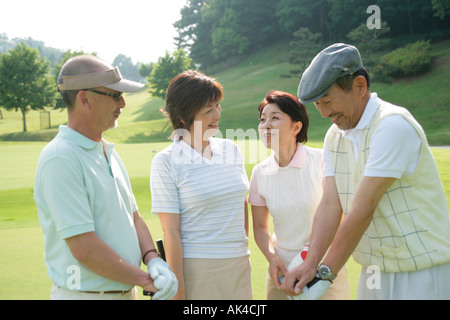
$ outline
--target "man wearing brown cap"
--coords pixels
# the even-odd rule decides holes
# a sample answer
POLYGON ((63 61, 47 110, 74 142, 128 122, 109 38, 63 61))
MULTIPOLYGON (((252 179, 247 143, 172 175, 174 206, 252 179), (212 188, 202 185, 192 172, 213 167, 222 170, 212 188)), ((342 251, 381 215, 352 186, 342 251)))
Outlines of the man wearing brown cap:
POLYGON ((123 79, 118 69, 95 57, 85 55, 72 58, 63 65, 58 80, 58 89, 68 110, 68 126, 60 126, 59 133, 43 150, 39 159, 35 183, 34 196, 42 229, 44 234, 45 260, 49 276, 53 283, 50 299, 138 299, 136 286, 156 293, 153 299, 171 299, 177 291, 177 280, 167 264, 158 256, 150 233, 139 212, 126 169, 113 145, 102 139, 103 132, 115 127, 125 104, 122 92, 134 92, 142 88, 142 84, 123 79), (148 266, 148 273, 140 269, 141 260, 148 266))
POLYGON ((328 47, 317 55, 302 76, 298 92, 299 99, 304 103, 313 102, 322 116, 330 119, 333 123, 326 135, 324 146, 324 160, 326 180, 323 198, 316 212, 312 233, 309 252, 304 263, 288 272, 282 287, 288 294, 302 298, 316 298, 323 294, 351 254, 362 267, 358 288, 358 299, 450 299, 450 282, 445 280, 450 272, 450 227, 447 204, 442 184, 424 132, 419 124, 405 108, 395 106, 380 99, 375 92, 371 94, 369 76, 363 66, 359 52, 354 46, 340 43, 328 47), (342 213, 346 217, 341 221, 342 213))

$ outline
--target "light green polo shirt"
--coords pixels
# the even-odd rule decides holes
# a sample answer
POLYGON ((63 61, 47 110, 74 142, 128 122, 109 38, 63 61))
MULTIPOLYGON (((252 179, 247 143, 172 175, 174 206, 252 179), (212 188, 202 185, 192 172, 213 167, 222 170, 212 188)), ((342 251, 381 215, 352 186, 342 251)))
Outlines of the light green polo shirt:
POLYGON ((95 291, 128 290, 131 286, 106 279, 88 270, 74 258, 64 239, 92 231, 126 261, 136 266, 140 266, 141 254, 132 214, 138 210, 127 172, 113 145, 104 141, 96 142, 65 126, 60 126, 58 135, 43 149, 38 162, 34 193, 34 199, 38 209, 39 218, 44 235, 45 259, 49 277, 56 285, 70 290, 95 291), (103 149, 108 157, 107 162, 103 149))

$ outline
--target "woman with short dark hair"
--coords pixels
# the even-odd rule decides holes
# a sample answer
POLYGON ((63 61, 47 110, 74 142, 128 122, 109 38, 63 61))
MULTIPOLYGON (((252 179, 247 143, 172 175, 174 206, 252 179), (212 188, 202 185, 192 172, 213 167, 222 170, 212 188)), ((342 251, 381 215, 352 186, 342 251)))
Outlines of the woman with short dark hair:
POLYGON ((172 135, 173 143, 155 156, 151 168, 152 213, 158 214, 164 233, 167 261, 179 280, 179 289, 175 299, 204 300, 245 300, 252 299, 251 284, 251 271, 248 245, 248 217, 246 197, 249 184, 242 157, 237 145, 233 141, 212 137, 220 131, 218 125, 222 110, 220 103, 223 98, 222 86, 217 80, 196 71, 189 71, 179 75, 172 80, 167 91, 164 112, 169 118, 174 130, 172 135))
MULTIPOLYGON (((323 192, 323 185, 322 150, 301 145, 307 141, 307 132, 309 125, 309 119, 305 106, 295 97, 288 93, 280 91, 272 91, 266 95, 258 108, 260 117, 259 132, 264 145, 273 150, 272 155, 254 167, 250 184, 249 199, 252 208, 253 226, 255 241, 269 263, 266 281, 266 300, 288 300, 287 295, 279 289, 280 285, 280 276, 285 274, 290 264, 294 259, 298 260, 306 257, 311 230, 315 212, 323 192), (273 220, 273 234, 271 237, 269 225, 270 215, 273 220)), ((349 286, 344 268, 322 299, 349 299, 349 286)))

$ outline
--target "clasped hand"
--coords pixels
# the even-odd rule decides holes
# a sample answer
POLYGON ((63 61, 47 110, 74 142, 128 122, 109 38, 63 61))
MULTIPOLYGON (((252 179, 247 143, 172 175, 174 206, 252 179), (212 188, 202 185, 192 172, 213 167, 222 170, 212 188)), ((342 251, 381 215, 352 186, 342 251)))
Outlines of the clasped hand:
POLYGON ((307 265, 307 263, 303 264, 304 260, 303 259, 307 256, 299 252, 286 269, 289 271, 286 273, 281 285, 281 289, 287 294, 289 299, 298 300, 318 300, 325 294, 332 282, 328 280, 323 280, 317 277, 316 269, 307 265))
POLYGON ((178 288, 178 282, 176 277, 174 273, 170 270, 170 266, 161 258, 154 258, 149 261, 148 266, 148 272, 150 276, 154 282, 154 285, 158 290, 151 299, 154 300, 169 300, 173 298, 177 292, 178 288))

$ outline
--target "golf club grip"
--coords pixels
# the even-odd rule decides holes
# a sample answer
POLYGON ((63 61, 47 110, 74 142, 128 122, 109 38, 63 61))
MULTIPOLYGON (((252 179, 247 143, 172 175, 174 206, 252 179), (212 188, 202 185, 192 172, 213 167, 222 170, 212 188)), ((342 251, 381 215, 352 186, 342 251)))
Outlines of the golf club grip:
MULTIPOLYGON (((156 239, 157 250, 161 258, 165 261, 166 261, 165 256, 165 251, 163 241, 162 239, 158 239, 157 241, 156 239)), ((154 294, 154 292, 151 292, 144 290, 143 293, 144 296, 153 296, 154 294)))
POLYGON ((162 239, 159 239, 156 241, 157 249, 161 258, 165 261, 166 261, 165 252, 163 241, 162 239))
MULTIPOLYGON (((310 288, 316 283, 320 280, 321 280, 320 277, 316 276, 315 278, 308 283, 307 283, 306 287, 310 288)), ((283 282, 285 278, 285 276, 284 275, 280 277, 279 282, 282 283, 283 283, 283 282)), ((298 282, 299 281, 295 282, 294 286, 298 283, 298 282)))
POLYGON ((321 278, 317 276, 314 278, 314 279, 309 282, 306 286, 309 288, 310 288, 316 283, 321 280, 321 278))

